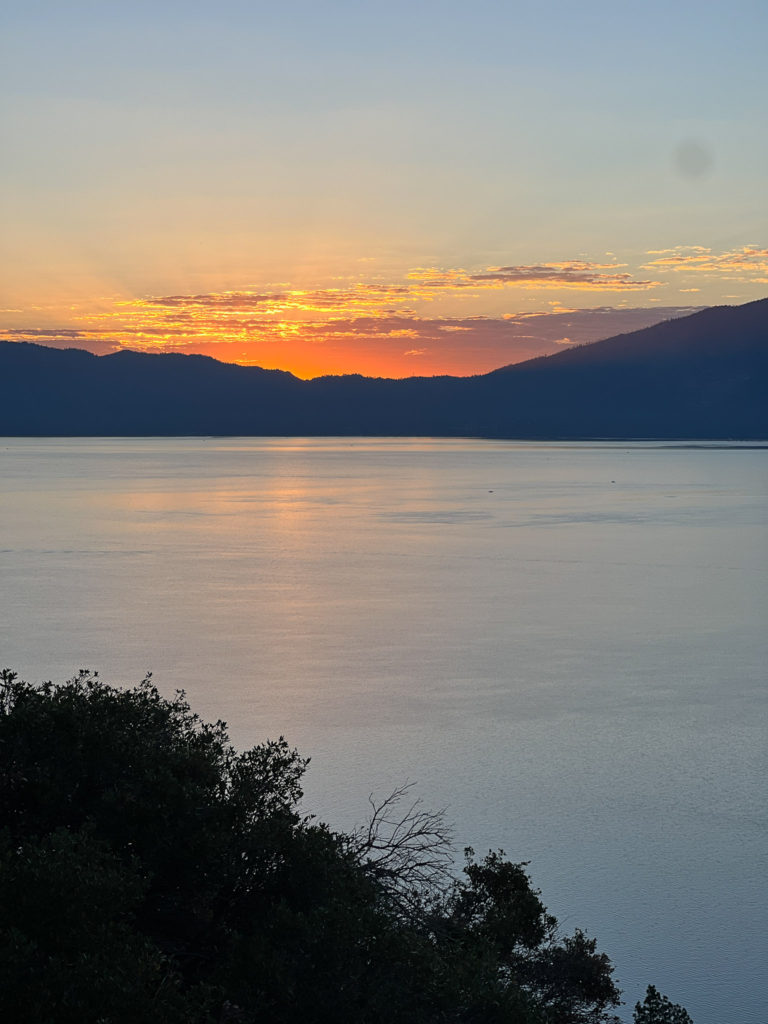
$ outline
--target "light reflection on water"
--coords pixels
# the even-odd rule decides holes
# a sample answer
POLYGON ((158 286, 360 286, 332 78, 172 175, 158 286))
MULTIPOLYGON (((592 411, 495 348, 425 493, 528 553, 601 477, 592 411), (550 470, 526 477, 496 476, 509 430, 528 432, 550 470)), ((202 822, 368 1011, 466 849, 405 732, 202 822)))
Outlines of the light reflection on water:
POLYGON ((460 846, 501 847, 514 859, 527 859, 550 907, 568 927, 585 926, 613 958, 630 1003, 650 981, 689 1008, 697 1024, 764 1024, 760 972, 768 959, 766 773, 767 452, 740 447, 348 439, 6 440, 0 444, 2 490, 0 659, 29 679, 62 678, 87 664, 111 681, 134 682, 150 668, 164 691, 185 687, 195 708, 208 718, 226 718, 238 747, 283 733, 314 760, 307 781, 307 807, 342 828, 364 816, 367 796, 415 778, 428 805, 447 806, 460 846))

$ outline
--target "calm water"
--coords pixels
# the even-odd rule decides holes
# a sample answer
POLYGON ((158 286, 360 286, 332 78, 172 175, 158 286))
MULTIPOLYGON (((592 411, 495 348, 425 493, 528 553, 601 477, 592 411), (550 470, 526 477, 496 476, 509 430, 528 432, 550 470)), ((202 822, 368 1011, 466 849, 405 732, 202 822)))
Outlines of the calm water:
POLYGON ((385 794, 404 779, 416 780, 426 806, 447 807, 459 847, 498 848, 529 866, 548 904, 568 929, 584 926, 613 958, 628 1002, 634 1002, 649 981, 688 1007, 697 1024, 765 1024, 764 964, 768 961, 768 860, 766 691, 768 580, 768 451, 698 447, 401 440, 5 440, 0 443, 0 660, 30 680, 66 677, 82 666, 97 668, 108 682, 135 682, 150 668, 164 692, 182 686, 205 718, 226 718, 238 747, 283 733, 314 760, 306 784, 308 808, 340 828, 364 819, 368 793, 385 794))

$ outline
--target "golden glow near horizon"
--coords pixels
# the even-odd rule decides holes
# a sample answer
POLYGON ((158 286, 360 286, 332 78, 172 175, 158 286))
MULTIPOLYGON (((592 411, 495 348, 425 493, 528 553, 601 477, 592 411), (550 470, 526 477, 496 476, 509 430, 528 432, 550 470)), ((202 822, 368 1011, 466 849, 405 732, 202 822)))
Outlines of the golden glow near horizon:
POLYGON ((768 281, 768 250, 752 246, 717 253, 702 246, 683 246, 644 252, 633 270, 628 262, 580 259, 466 269, 419 267, 400 275, 343 275, 317 287, 297 287, 287 282, 265 286, 134 297, 116 296, 91 300, 81 294, 76 302, 10 307, 1 311, 6 338, 106 352, 124 348, 152 352, 176 351, 212 355, 224 361, 288 370, 301 377, 350 372, 387 376, 445 373, 475 373, 551 351, 559 346, 605 337, 728 298, 728 289, 741 288, 740 300, 761 296, 768 281), (571 301, 588 293, 603 304, 581 307, 571 301), (696 293, 696 307, 687 296, 696 293))
POLYGON ((4 5, 1 121, 3 214, 0 337, 108 352, 121 348, 208 354, 223 360, 290 370, 301 376, 348 372, 396 376, 478 372, 640 327, 708 305, 746 302, 768 294, 765 103, 767 6, 753 1, 728 7, 689 0, 654 5, 445 3, 407 2, 265 5, 229 0, 208 4, 35 3, 4 5))

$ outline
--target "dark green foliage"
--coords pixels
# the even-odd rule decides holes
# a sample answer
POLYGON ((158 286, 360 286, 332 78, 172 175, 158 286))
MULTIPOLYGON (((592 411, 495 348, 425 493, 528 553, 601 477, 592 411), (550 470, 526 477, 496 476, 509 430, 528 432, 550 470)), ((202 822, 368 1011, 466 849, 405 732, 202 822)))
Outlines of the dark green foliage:
POLYGON ((470 853, 461 881, 444 871, 446 831, 439 817, 410 809, 398 818, 396 793, 368 830, 345 836, 298 813, 305 762, 282 738, 239 754, 230 747, 224 725, 201 723, 181 695, 165 700, 148 679, 132 689, 116 690, 86 671, 63 685, 30 686, 6 671, 0 681, 0 1018, 24 1024, 269 1022, 316 1024, 327 1021, 516 1024, 596 1024, 609 1021, 618 997, 609 960, 580 932, 563 939, 522 866, 493 853, 478 863, 470 853))
POLYGON ((633 1018, 634 1024, 693 1024, 692 1019, 684 1008, 678 1004, 674 1004, 665 996, 659 993, 653 985, 649 985, 643 1003, 636 1003, 633 1018))
MULTIPOLYGON (((180 991, 180 978, 167 957, 134 926, 133 913, 140 904, 145 888, 138 872, 119 862, 106 845, 85 832, 73 833, 60 829, 41 839, 33 839, 13 848, 4 835, 0 855, 0 1006, 4 1019, 22 1024, 76 1024, 88 1020, 101 1020, 124 1024, 155 1021, 182 1022, 199 1019, 193 1002, 180 991)), ((201 1005, 206 994, 199 992, 201 1005)))

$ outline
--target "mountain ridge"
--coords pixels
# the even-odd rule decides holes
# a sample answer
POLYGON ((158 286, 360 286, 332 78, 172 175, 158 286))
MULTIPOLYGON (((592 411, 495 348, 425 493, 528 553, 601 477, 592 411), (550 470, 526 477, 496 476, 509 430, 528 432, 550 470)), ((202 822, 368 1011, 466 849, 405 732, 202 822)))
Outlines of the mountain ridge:
POLYGON ((210 356, 122 351, 101 356, 76 349, 54 349, 32 343, 0 341, 0 373, 6 396, 0 406, 0 432, 6 436, 311 435, 475 436, 554 439, 585 438, 768 438, 768 298, 738 306, 711 307, 680 318, 469 377, 412 377, 399 379, 341 375, 302 380, 289 372, 221 362, 210 356))

